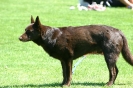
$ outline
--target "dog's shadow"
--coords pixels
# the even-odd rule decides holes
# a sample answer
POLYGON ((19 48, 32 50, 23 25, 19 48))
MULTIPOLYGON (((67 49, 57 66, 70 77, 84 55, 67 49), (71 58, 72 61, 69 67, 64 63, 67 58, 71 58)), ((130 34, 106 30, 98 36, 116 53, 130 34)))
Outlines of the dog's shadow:
POLYGON ((13 88, 11 87, 16 88, 26 88, 31 87, 29 88, 33 87, 34 88, 38 88, 43 87, 44 88, 49 87, 53 87, 60 86, 59 83, 53 83, 49 84, 31 84, 19 85, 14 85, 4 86, 0 86, 0 88, 13 88))
MULTIPOLYGON (((12 88, 12 87, 16 88, 14 87, 19 88, 23 88, 30 87, 37 88, 44 87, 42 88, 50 87, 50 88, 54 87, 52 88, 57 87, 61 87, 60 83, 51 83, 49 84, 33 84, 19 85, 15 85, 3 86, 1 87, 0 85, 0 88, 12 88)), ((89 82, 82 83, 78 83, 80 82, 76 83, 72 82, 71 85, 75 85, 79 86, 77 85, 86 86, 104 86, 106 84, 102 83, 87 83, 89 82)))
POLYGON ((83 83, 79 82, 77 83, 72 83, 72 85, 76 85, 87 86, 104 86, 106 84, 104 83, 96 83, 84 82, 83 83))

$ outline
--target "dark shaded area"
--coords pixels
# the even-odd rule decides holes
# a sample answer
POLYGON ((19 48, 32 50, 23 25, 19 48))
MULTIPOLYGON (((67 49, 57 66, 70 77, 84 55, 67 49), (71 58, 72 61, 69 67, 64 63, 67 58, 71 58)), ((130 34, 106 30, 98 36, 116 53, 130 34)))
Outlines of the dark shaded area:
MULTIPOLYGON (((34 87, 38 88, 42 87, 46 88, 44 87, 59 87, 60 86, 61 88, 61 84, 59 83, 51 83, 49 84, 34 84, 20 85, 14 85, 4 86, 0 86, 0 88, 9 88, 14 87, 18 88, 23 87, 33 87, 34 88, 34 87)), ((77 85, 88 86, 104 86, 106 84, 104 83, 90 83, 86 82, 82 83, 83 82, 79 82, 77 83, 73 83, 70 85, 75 85, 79 86, 77 85)))

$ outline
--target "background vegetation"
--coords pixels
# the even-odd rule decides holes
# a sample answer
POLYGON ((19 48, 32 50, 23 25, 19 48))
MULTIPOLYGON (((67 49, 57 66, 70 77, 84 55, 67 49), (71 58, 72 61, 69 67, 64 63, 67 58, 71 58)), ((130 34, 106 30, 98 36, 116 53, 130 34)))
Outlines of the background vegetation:
MULTIPOLYGON (((24 31, 25 27, 30 24, 30 16, 33 15, 34 17, 39 16, 42 24, 47 25, 54 27, 65 26, 76 26, 92 24, 102 24, 112 26, 117 28, 121 30, 125 35, 128 40, 128 42, 131 52, 133 52, 133 15, 133 11, 125 8, 107 8, 104 12, 90 11, 80 11, 76 8, 75 10, 70 10, 69 7, 73 5, 76 6, 79 0, 72 0, 68 1, 60 0, 46 0, 48 1, 42 0, 1 0, 0 3, 0 86, 1 88, 5 87, 10 88, 18 88, 25 87, 32 88, 30 87, 36 88, 40 87, 47 88, 61 88, 60 84, 62 80, 62 72, 60 63, 58 60, 54 59, 44 52, 43 49, 32 42, 25 43, 19 42, 18 38, 24 31)), ((108 70, 105 62, 103 56, 99 55, 87 55, 86 59, 82 61, 77 68, 73 76, 71 88, 98 88, 107 87, 103 85, 108 81, 108 70)), ((121 54, 117 63, 119 69, 119 73, 115 83, 111 88, 131 88, 133 85, 133 68, 124 61, 121 54)), ((78 61, 76 60, 73 62, 75 63, 78 61)))

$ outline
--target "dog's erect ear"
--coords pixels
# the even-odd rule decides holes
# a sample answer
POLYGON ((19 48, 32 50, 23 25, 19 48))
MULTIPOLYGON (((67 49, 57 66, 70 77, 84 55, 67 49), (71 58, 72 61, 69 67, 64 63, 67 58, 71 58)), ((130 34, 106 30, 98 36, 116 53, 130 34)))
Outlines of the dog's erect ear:
POLYGON ((41 29, 41 23, 38 16, 37 15, 36 20, 34 24, 36 27, 40 27, 41 29))
POLYGON ((31 17, 31 23, 34 23, 34 20, 32 14, 31 17))

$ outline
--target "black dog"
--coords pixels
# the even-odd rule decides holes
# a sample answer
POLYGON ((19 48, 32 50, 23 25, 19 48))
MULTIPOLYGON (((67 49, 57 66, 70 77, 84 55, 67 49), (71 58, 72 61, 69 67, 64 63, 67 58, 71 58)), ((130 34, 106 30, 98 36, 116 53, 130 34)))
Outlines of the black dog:
POLYGON ((60 60, 62 66, 63 72, 63 80, 62 85, 67 86, 69 86, 72 78, 72 66, 73 60, 79 57, 89 53, 98 54, 103 54, 105 58, 109 72, 109 80, 107 83, 108 86, 112 85, 114 82, 116 78, 118 73, 118 69, 116 65, 116 62, 118 57, 120 53, 121 52, 124 58, 129 64, 133 66, 133 58, 129 50, 128 46, 127 41, 122 32, 115 28, 103 25, 91 25, 85 26, 71 27, 63 27, 55 28, 48 26, 43 25, 41 24, 38 15, 37 17, 35 23, 33 17, 31 17, 31 24, 26 27, 25 32, 25 33, 20 36, 19 39, 19 40, 24 42, 31 41, 32 41, 43 48, 49 55, 55 58, 60 60))

